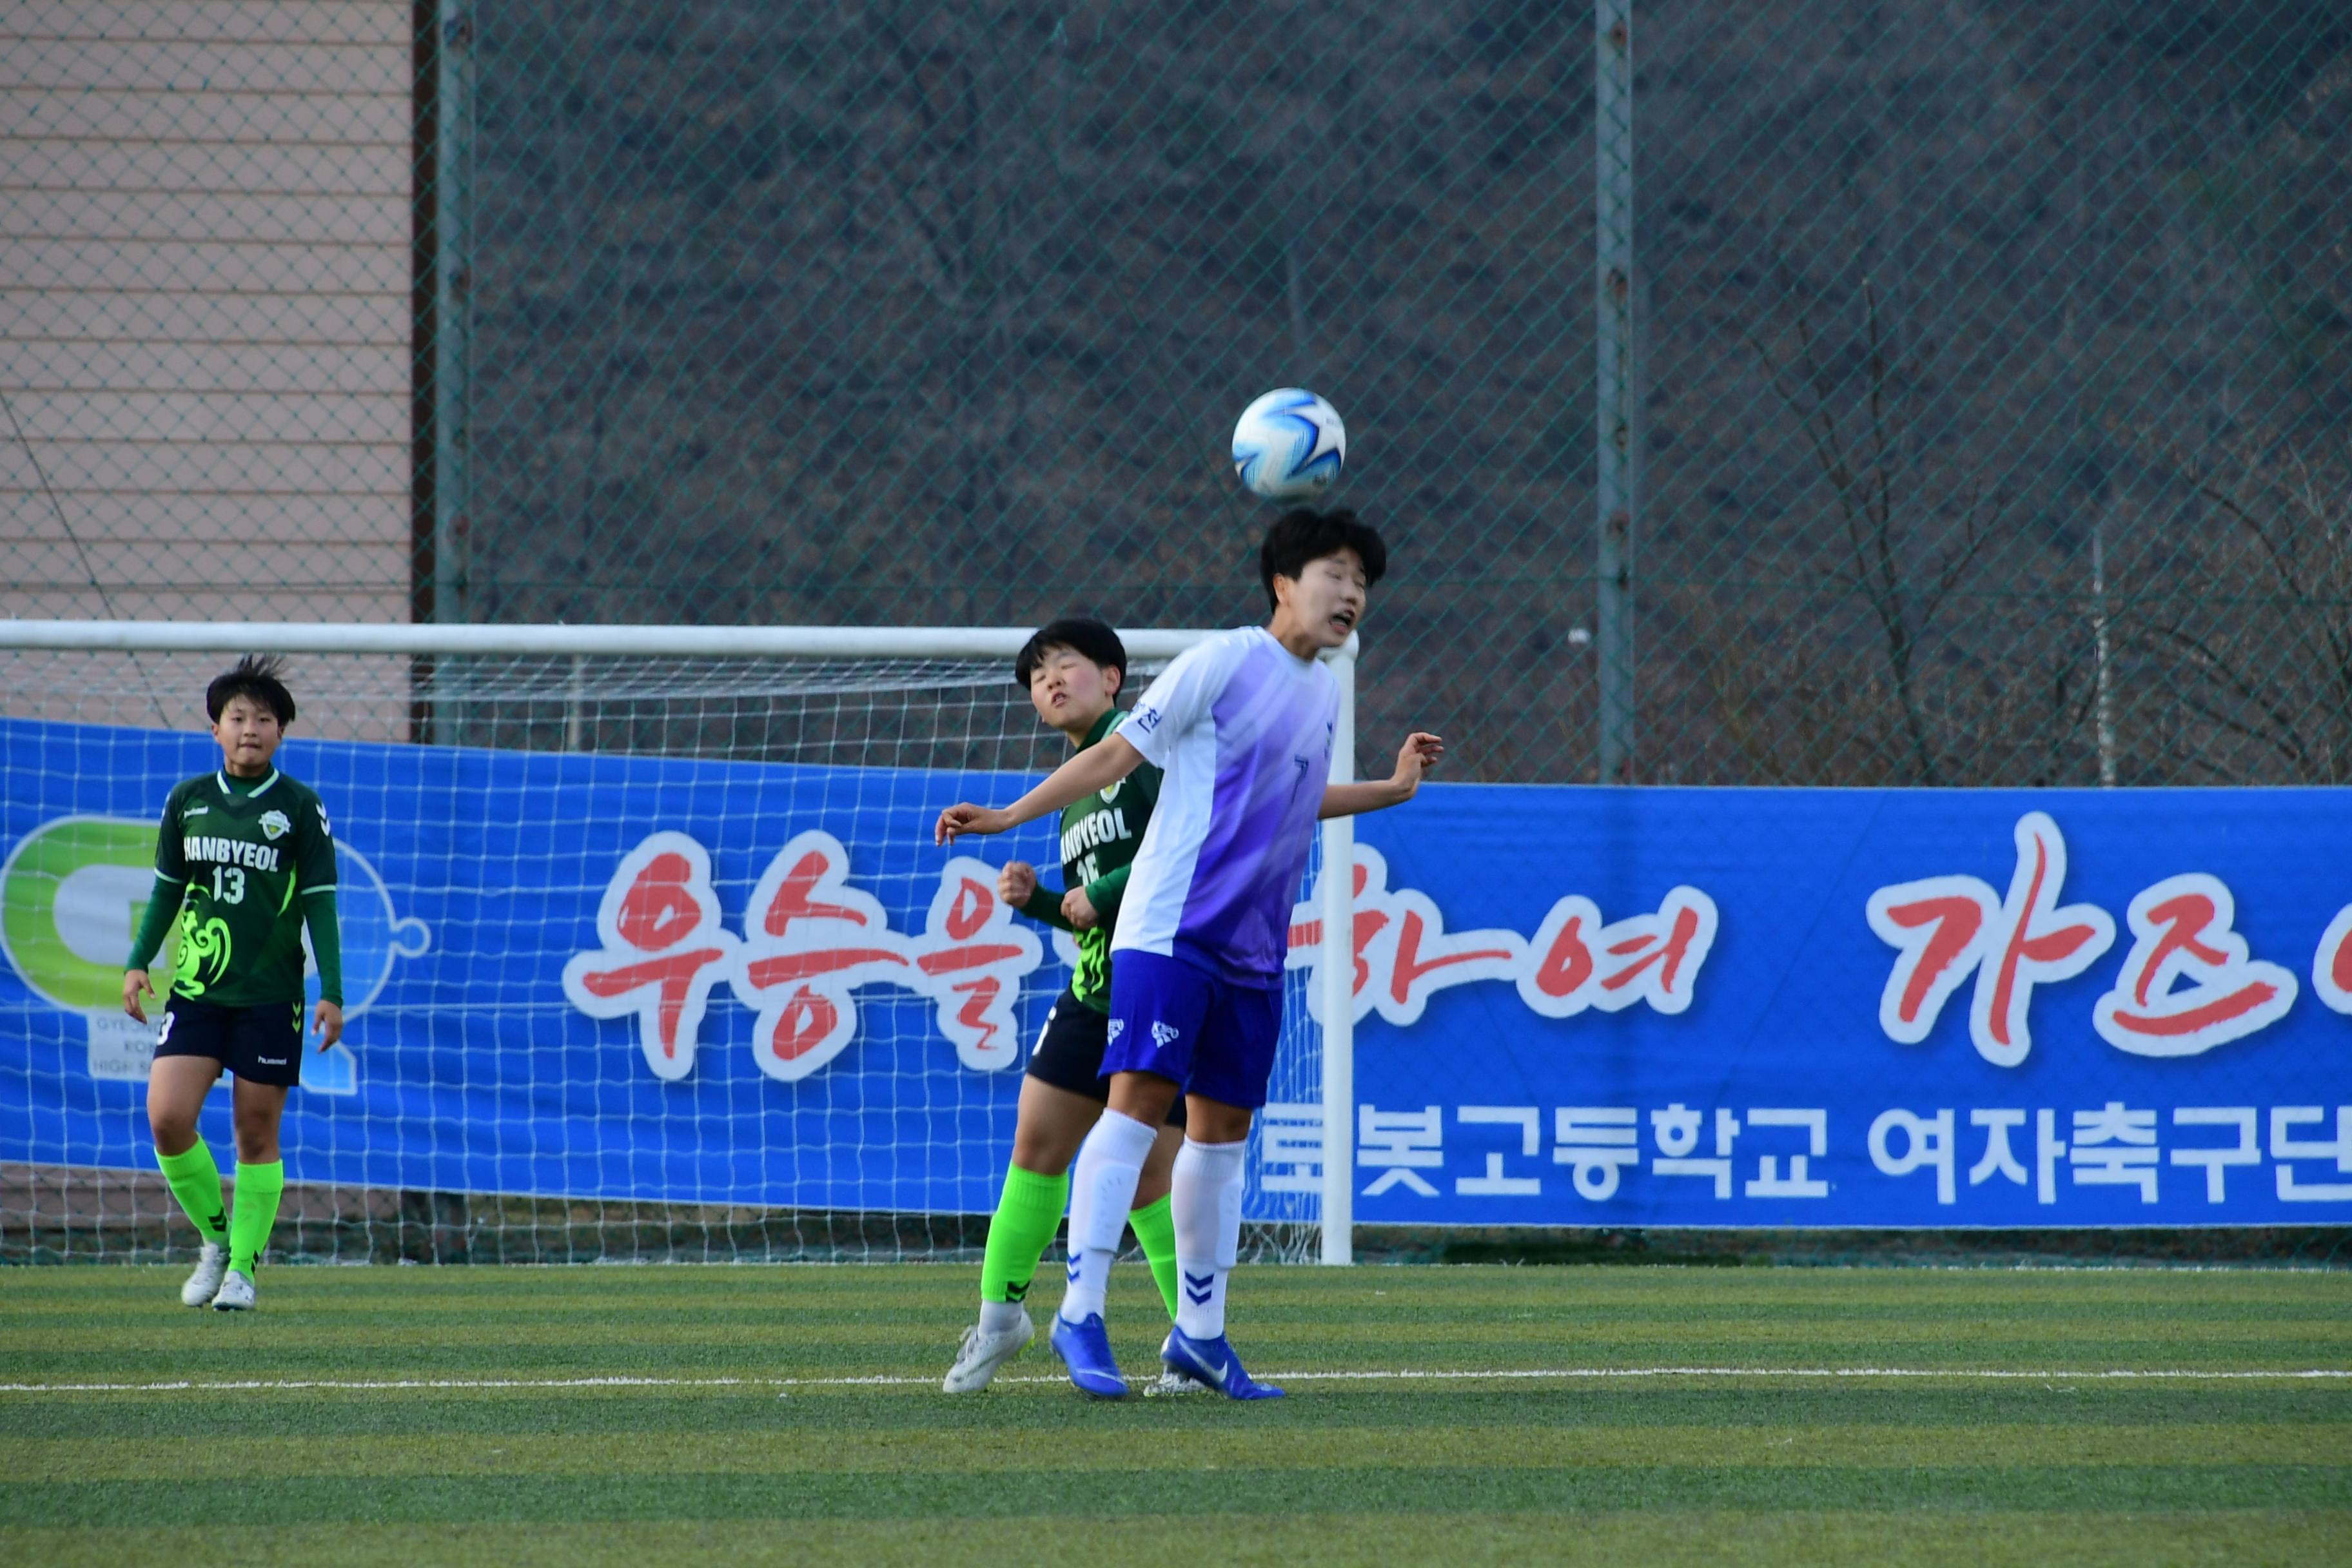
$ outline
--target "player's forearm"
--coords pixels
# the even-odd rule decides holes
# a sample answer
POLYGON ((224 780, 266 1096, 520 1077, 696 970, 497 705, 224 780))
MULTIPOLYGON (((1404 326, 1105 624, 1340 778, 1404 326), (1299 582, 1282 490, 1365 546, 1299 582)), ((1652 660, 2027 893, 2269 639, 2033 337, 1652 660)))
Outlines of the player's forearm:
POLYGON ((1074 931, 1075 928, 1062 911, 1061 903, 1064 895, 1052 892, 1040 884, 1019 908, 1020 912, 1033 919, 1066 931, 1074 931))
POLYGON ((1086 883, 1084 888, 1087 900, 1095 908, 1097 923, 1107 926, 1115 921, 1132 868, 1132 864, 1117 868, 1086 883))
POLYGON ((126 969, 145 970, 150 966, 159 952, 180 907, 185 886, 158 874, 134 941, 126 969))
POLYGON ((1097 792, 1126 777, 1141 761, 1141 756, 1125 738, 1113 734, 1074 756, 1004 811, 1008 826, 1024 824, 1056 812, 1090 793, 1097 792))
POLYGON ((320 980, 321 1000, 341 1006, 343 999, 338 914, 335 890, 327 888, 302 896, 305 919, 320 980))
POLYGON ((1412 798, 1415 790, 1392 780, 1327 785, 1318 813, 1318 819, 1366 814, 1400 805, 1412 798))

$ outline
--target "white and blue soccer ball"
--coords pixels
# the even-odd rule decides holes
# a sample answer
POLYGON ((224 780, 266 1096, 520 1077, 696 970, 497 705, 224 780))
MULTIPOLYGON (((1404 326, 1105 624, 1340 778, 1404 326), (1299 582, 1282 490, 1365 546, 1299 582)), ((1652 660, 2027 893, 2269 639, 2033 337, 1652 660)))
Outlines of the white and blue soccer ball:
POLYGON ((1232 440, 1235 474, 1244 487, 1261 497, 1283 501, 1310 500, 1322 494, 1339 479, 1345 460, 1346 433, 1339 415, 1325 398, 1301 388, 1282 388, 1255 398, 1242 414, 1232 440))

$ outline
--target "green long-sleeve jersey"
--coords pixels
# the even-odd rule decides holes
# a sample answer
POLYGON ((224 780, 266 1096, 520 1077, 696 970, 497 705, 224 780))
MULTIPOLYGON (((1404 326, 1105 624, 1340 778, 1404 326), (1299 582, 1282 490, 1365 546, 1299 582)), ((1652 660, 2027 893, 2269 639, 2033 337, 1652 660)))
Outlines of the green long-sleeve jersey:
POLYGON ((327 816, 320 798, 303 784, 275 771, 257 783, 212 773, 187 780, 172 790, 163 814, 156 855, 156 889, 131 957, 131 967, 145 969, 154 955, 174 909, 181 928, 169 992, 179 996, 236 1007, 304 1000, 302 925, 309 920, 325 1000, 341 1003, 339 943, 335 916, 336 859, 327 816))
MULTIPOLYGON (((1059 909, 1068 889, 1083 887, 1098 917, 1094 928, 1075 933, 1079 952, 1071 988, 1077 1001, 1097 1012, 1108 1013, 1110 990, 1110 945, 1120 900, 1160 786, 1160 770, 1146 763, 1118 783, 1065 806, 1060 820, 1064 890, 1049 890, 1042 881, 1021 912, 1065 931, 1073 929, 1059 909)), ((1082 752, 1099 742, 1125 715, 1114 707, 1095 724, 1078 749, 1082 752)))

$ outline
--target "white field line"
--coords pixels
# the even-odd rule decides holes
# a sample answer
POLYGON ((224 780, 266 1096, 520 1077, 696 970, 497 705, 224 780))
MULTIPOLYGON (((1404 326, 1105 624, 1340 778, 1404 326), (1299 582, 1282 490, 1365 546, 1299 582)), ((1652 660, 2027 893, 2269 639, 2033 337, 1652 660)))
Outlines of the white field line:
MULTIPOLYGON (((1523 1369, 1303 1371, 1264 1374, 1265 1380, 1278 1383, 1414 1383, 1551 1382, 1677 1378, 1763 1381, 1801 1379, 2041 1382, 2126 1381, 2228 1382, 2299 1380, 2352 1381, 2352 1369, 2231 1370, 2166 1369, 2000 1369, 1872 1367, 1759 1368, 1690 1366, 1523 1369)), ((769 1389, 937 1386, 937 1377, 876 1374, 829 1378, 665 1377, 614 1375, 571 1378, 260 1379, 93 1383, 0 1383, 0 1394, 284 1391, 369 1392, 411 1390, 547 1390, 605 1388, 769 1389)), ((1066 1380, 1058 1375, 1022 1375, 994 1380, 1006 1384, 1057 1384, 1066 1380)))

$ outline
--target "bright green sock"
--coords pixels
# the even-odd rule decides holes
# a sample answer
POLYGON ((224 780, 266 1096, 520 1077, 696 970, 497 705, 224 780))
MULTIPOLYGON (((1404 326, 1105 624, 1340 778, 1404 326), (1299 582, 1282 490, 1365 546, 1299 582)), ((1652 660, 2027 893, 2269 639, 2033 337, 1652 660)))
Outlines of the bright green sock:
POLYGON ((240 1162, 236 1169, 236 1200, 230 1225, 230 1268, 251 1278, 258 1257, 265 1248, 278 1212, 284 1184, 283 1161, 263 1164, 240 1162))
POLYGON ((1130 1211, 1128 1222, 1136 1234, 1171 1321, 1177 1312, 1177 1268, 1171 1194, 1164 1194, 1151 1205, 1130 1211))
POLYGON ((155 1158, 175 1197, 206 1242, 226 1242, 229 1229, 220 1175, 215 1162, 206 1143, 200 1139, 180 1154, 163 1154, 159 1149, 155 1158))
POLYGON ((990 1227, 984 1251, 982 1301, 1020 1303, 1024 1300, 1045 1249, 1050 1246, 1064 1213, 1070 1182, 1066 1173, 1046 1176, 1009 1164, 1002 1194, 990 1227))

